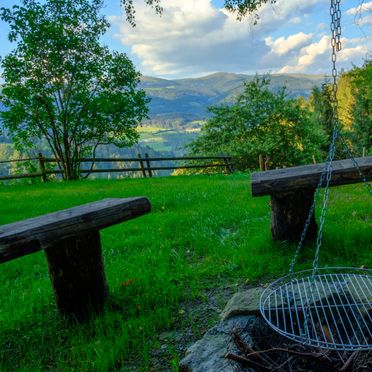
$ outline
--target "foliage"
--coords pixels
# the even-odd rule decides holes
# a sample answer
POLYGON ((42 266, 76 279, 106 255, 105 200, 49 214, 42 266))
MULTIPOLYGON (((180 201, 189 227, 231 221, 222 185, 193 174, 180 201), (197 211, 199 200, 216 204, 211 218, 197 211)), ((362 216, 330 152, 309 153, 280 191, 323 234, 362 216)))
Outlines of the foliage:
MULTIPOLYGON (((12 222, 108 197, 148 196, 153 207, 150 214, 101 231, 106 273, 112 300, 103 316, 80 326, 66 322, 57 315, 44 254, 40 252, 0 265, 0 371, 76 370, 80 371, 139 370, 143 371, 158 370, 172 371, 171 362, 183 357, 184 347, 199 339, 208 327, 218 320, 219 314, 211 308, 211 304, 222 309, 231 295, 245 284, 266 283, 272 279, 287 272, 296 245, 272 242, 270 236, 270 217, 267 197, 251 198, 249 191, 249 180, 247 174, 226 176, 196 176, 108 181, 104 180, 5 187, 0 188, 0 224, 12 222), (153 355, 164 356, 158 365, 154 365, 153 355), (218 302, 215 294, 225 294, 218 302)), ((332 188, 320 260, 322 264, 332 266, 372 266, 371 246, 372 208, 370 197, 361 184, 332 188)), ((312 246, 306 246, 302 254, 299 269, 311 268, 314 251, 312 246)))
POLYGON ((330 84, 325 81, 320 88, 316 87, 313 88, 310 98, 309 96, 310 105, 312 109, 312 115, 311 119, 317 123, 320 123, 324 130, 326 134, 328 139, 327 143, 328 143, 332 132, 333 122, 333 116, 332 93, 332 88, 330 84))
MULTIPOLYGON (((244 19, 247 15, 254 14, 255 20, 255 25, 259 18, 257 12, 259 8, 263 5, 268 3, 273 4, 277 2, 277 0, 225 0, 225 6, 226 10, 236 15, 238 20, 244 19)), ((127 21, 133 26, 135 26, 135 8, 132 0, 120 0, 124 8, 127 17, 127 21)), ((145 4, 154 8, 157 14, 161 14, 163 10, 161 4, 161 0, 144 0, 145 4)))
POLYGON ((349 134, 353 148, 355 152, 361 154, 364 148, 366 149, 366 153, 372 155, 372 60, 367 60, 362 67, 355 67, 347 74, 351 79, 351 90, 354 100, 352 107, 352 119, 353 121, 350 136, 349 134))
POLYGON ((273 4, 277 2, 276 0, 225 0, 225 8, 232 13, 236 14, 238 20, 243 20, 248 14, 254 14, 255 18, 255 25, 259 18, 258 14, 256 13, 259 8, 263 5, 268 3, 273 4))
MULTIPOLYGON (((367 60, 362 67, 355 67, 347 72, 342 72, 338 81, 337 97, 338 109, 338 113, 340 129, 357 155, 361 156, 364 148, 367 154, 372 153, 372 60, 367 60)), ((331 87, 328 83, 324 83, 321 89, 314 87, 311 96, 305 105, 312 113, 311 119, 322 126, 326 133, 329 141, 332 125, 332 94, 331 87)), ((348 155, 340 145, 338 148, 337 157, 346 157, 348 155)))
POLYGON ((141 120, 147 116, 147 99, 144 91, 136 89, 140 76, 126 55, 118 52, 111 53, 108 48, 100 45, 99 39, 110 26, 105 17, 101 16, 102 0, 50 0, 43 2, 36 0, 22 0, 22 6, 15 6, 11 9, 1 8, 0 18, 10 25, 9 40, 17 43, 16 48, 2 60, 3 75, 5 82, 0 98, 8 110, 0 113, 3 121, 18 148, 32 147, 34 137, 47 141, 54 156, 60 160, 59 165, 65 179, 75 179, 79 177, 80 164, 78 159, 92 152, 93 156, 98 145, 112 143, 122 147, 134 144, 138 138, 136 128, 141 120))
POLYGON ((252 81, 246 83, 243 94, 238 97, 236 103, 230 106, 216 106, 209 108, 213 116, 201 130, 201 135, 191 145, 191 153, 206 154, 226 153, 228 154, 244 158, 243 168, 256 168, 258 164, 258 156, 262 155, 269 159, 271 167, 282 166, 290 166, 312 162, 312 157, 321 158, 321 147, 324 141, 324 133, 320 125, 311 121, 308 113, 297 100, 287 99, 285 87, 276 93, 270 92, 269 87, 270 80, 266 77, 261 78, 257 77, 252 81))
POLYGON ((344 131, 348 132, 352 131, 353 123, 353 108, 355 104, 355 97, 353 92, 352 83, 352 78, 350 73, 343 71, 340 75, 338 82, 337 98, 338 104, 338 114, 340 121, 341 126, 344 131))

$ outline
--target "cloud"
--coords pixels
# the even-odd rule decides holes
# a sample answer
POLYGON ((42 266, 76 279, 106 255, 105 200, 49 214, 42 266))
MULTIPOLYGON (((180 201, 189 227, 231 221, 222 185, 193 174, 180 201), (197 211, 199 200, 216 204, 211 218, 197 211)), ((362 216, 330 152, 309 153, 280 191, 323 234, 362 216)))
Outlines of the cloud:
POLYGON ((272 52, 280 56, 285 54, 294 49, 304 44, 312 38, 312 34, 306 34, 302 32, 292 35, 287 38, 283 37, 280 37, 275 40, 270 36, 265 39, 265 43, 271 48, 272 52))
MULTIPOLYGON (((278 72, 282 73, 299 72, 305 72, 320 73, 329 70, 329 66, 331 62, 330 37, 324 34, 319 41, 312 43, 307 46, 302 48, 297 56, 293 60, 291 64, 288 64, 282 67, 278 72)), ((344 38, 341 39, 342 45, 342 50, 337 55, 337 62, 339 67, 350 67, 352 62, 356 60, 362 60, 370 52, 372 45, 372 37, 365 37, 363 38, 356 38, 352 39, 344 38)))
POLYGON ((346 11, 346 14, 353 15, 355 15, 363 13, 367 11, 372 11, 372 0, 371 2, 363 3, 359 5, 356 7, 351 8, 346 11))
POLYGON ((346 11, 346 14, 355 16, 355 22, 360 26, 372 26, 372 0, 371 2, 363 3, 356 7, 351 8, 346 11), (368 11, 369 14, 365 15, 368 11))
MULTIPOLYGON (((152 10, 144 6, 142 1, 135 4, 137 27, 133 29, 124 21, 123 17, 109 17, 111 21, 117 29, 116 38, 130 48, 132 54, 138 58, 141 64, 140 70, 145 74, 172 78, 176 77, 197 76, 219 71, 254 73, 263 71, 312 72, 326 66, 321 59, 328 61, 329 38, 318 30, 318 34, 282 31, 287 27, 295 27, 306 19, 308 14, 320 4, 327 4, 328 0, 309 0, 302 2, 295 0, 278 0, 277 4, 261 8, 259 12, 260 21, 255 27, 250 21, 240 22, 236 21, 235 17, 224 10, 214 7, 211 0, 163 0, 164 13, 161 17, 155 16, 152 10)), ((361 53, 355 45, 351 45, 349 54, 350 58, 361 53)))

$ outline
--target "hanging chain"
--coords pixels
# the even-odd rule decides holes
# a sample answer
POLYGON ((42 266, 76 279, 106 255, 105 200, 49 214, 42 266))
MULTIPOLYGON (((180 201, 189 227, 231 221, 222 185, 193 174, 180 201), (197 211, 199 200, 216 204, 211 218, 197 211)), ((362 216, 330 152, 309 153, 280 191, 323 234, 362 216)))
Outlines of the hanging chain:
POLYGON ((289 273, 292 274, 301 252, 306 236, 310 224, 315 211, 316 201, 318 197, 320 190, 323 186, 324 181, 326 178, 325 192, 323 200, 323 206, 320 221, 317 240, 317 246, 314 261, 314 273, 317 271, 318 267, 320 247, 322 242, 322 231, 325 218, 326 208, 328 202, 329 190, 329 186, 331 178, 332 168, 332 163, 335 153, 336 142, 339 135, 339 124, 338 113, 337 92, 338 88, 337 81, 338 74, 336 64, 337 54, 341 49, 341 19, 340 0, 331 0, 330 10, 331 20, 331 35, 332 57, 332 93, 331 97, 332 107, 332 125, 333 129, 331 138, 331 142, 329 151, 325 166, 320 176, 320 178, 314 193, 314 199, 312 204, 298 245, 293 259, 290 265, 289 273))
POLYGON ((339 130, 338 103, 337 97, 338 85, 337 79, 338 75, 336 64, 337 56, 337 52, 341 51, 341 11, 340 6, 341 0, 331 0, 330 10, 331 24, 332 67, 332 93, 331 97, 332 107, 332 123, 333 129, 331 139, 331 144, 325 166, 320 176, 320 178, 314 193, 314 199, 309 211, 309 213, 294 256, 291 262, 289 273, 292 274, 301 252, 306 236, 310 224, 315 211, 316 201, 318 197, 320 190, 323 186, 324 179, 326 178, 325 192, 323 200, 323 205, 318 232, 316 250, 313 266, 313 274, 315 274, 318 268, 320 248, 322 241, 322 233, 329 193, 329 186, 331 178, 332 168, 332 164, 335 154, 336 142, 339 137, 346 150, 348 155, 357 171, 361 180, 364 184, 372 196, 372 187, 365 176, 346 141, 341 134, 339 130))
POLYGON ((332 175, 332 163, 334 159, 336 147, 336 143, 339 133, 338 103, 337 96, 338 84, 337 80, 338 74, 336 63, 337 57, 337 52, 341 51, 341 19, 340 0, 331 0, 330 12, 331 18, 331 29, 332 35, 331 39, 332 53, 332 76, 333 80, 332 85, 332 127, 333 127, 331 143, 329 153, 328 161, 326 165, 326 183, 323 201, 323 205, 320 218, 315 255, 313 263, 313 277, 318 270, 320 249, 322 242, 323 230, 329 195, 329 188, 332 175))
MULTIPOLYGON (((313 264, 313 268, 310 287, 311 299, 312 297, 315 278, 318 269, 320 250, 322 244, 323 230, 329 195, 330 187, 329 188, 332 175, 332 163, 334 159, 336 148, 336 144, 339 133, 338 103, 337 98, 337 92, 338 88, 337 79, 338 74, 336 64, 337 54, 341 49, 341 19, 340 0, 331 0, 330 10, 331 20, 331 29, 332 35, 331 39, 332 53, 332 93, 331 97, 332 107, 332 134, 330 147, 325 169, 326 182, 322 208, 319 223, 315 254, 313 264)), ((304 323, 304 330, 306 337, 311 338, 309 330, 310 305, 308 300, 306 304, 306 309, 304 323)))
MULTIPOLYGON (((316 274, 318 270, 320 251, 323 235, 323 229, 329 196, 331 178, 333 169, 332 164, 335 156, 337 139, 340 138, 347 151, 352 162, 358 171, 361 180, 365 183, 368 190, 372 194, 371 186, 364 175, 347 144, 341 135, 339 129, 338 104, 337 96, 338 86, 337 78, 338 74, 336 63, 337 59, 337 53, 341 51, 341 15, 340 4, 341 0, 331 0, 330 8, 331 24, 332 68, 332 93, 331 97, 332 109, 332 130, 331 141, 328 156, 317 186, 314 192, 314 199, 312 204, 294 257, 290 266, 290 274, 294 273, 294 268, 297 262, 305 240, 306 234, 315 211, 315 207, 317 198, 325 179, 323 202, 319 223, 313 267, 310 286, 311 298, 313 295, 313 288, 316 274)), ((304 332, 306 337, 311 338, 309 330, 309 320, 310 312, 309 299, 305 305, 304 332)))

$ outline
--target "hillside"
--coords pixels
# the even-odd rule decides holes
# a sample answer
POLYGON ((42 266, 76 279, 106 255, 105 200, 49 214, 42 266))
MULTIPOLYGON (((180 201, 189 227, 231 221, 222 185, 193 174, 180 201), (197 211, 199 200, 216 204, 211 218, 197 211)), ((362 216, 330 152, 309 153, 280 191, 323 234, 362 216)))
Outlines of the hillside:
MULTIPOLYGON (((151 98, 150 109, 150 115, 151 121, 161 127, 163 126, 168 127, 167 122, 173 119, 175 126, 187 127, 194 121, 204 120, 208 117, 207 106, 233 102, 237 95, 241 93, 243 89, 244 82, 254 79, 254 75, 249 75, 226 73, 221 72, 198 78, 194 78, 170 80, 144 76, 142 79, 141 86, 151 98)), ((301 96, 308 97, 313 87, 321 85, 324 80, 324 76, 320 75, 282 74, 276 75, 271 75, 271 86, 273 91, 278 91, 281 87, 286 86, 288 91, 288 97, 296 97, 301 96)))
MULTIPOLYGON (((147 152, 159 155, 181 155, 185 153, 185 145, 194 139, 204 122, 209 116, 207 108, 213 105, 232 103, 237 96, 243 91, 244 82, 254 79, 254 75, 248 75, 219 72, 203 77, 172 80, 143 76, 140 85, 147 93, 151 99, 150 106, 150 119, 144 122, 139 131, 141 136, 139 144, 136 148, 123 150, 119 149, 114 151, 110 149, 112 155, 133 155, 139 152, 147 152)), ((286 85, 288 92, 288 97, 296 97, 301 96, 308 97, 313 87, 321 85, 324 80, 324 75, 282 74, 273 74, 271 78, 271 87, 274 92, 286 85)), ((111 155, 105 152, 106 157, 111 155)), ((3 108, 0 102, 0 110, 3 108)))

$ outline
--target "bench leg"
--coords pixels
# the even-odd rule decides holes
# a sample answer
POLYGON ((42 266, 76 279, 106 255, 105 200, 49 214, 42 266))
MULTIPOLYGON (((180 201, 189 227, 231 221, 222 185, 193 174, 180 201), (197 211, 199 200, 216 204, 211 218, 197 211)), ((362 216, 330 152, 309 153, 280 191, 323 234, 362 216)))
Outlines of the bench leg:
POLYGON ((65 240, 45 249, 50 276, 58 309, 63 315, 72 315, 79 320, 83 320, 88 317, 93 312, 100 313, 103 309, 105 299, 108 293, 108 289, 105 276, 100 237, 99 230, 82 236, 65 240))
MULTIPOLYGON (((305 190, 300 191, 276 194, 271 196, 271 232, 274 240, 286 240, 296 242, 298 242, 300 238, 312 204, 314 195, 314 190, 305 190)), ((315 240, 317 233, 317 225, 314 212, 306 236, 306 240, 315 240)))

